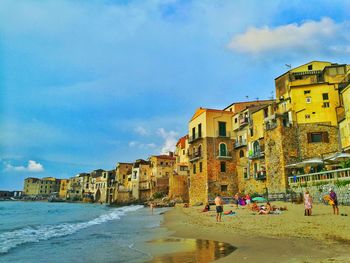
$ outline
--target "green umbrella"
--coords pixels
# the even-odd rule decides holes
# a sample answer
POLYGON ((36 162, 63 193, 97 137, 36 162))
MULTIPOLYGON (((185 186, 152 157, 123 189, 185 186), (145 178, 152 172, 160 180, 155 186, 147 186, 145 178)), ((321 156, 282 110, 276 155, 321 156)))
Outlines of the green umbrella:
POLYGON ((253 200, 251 201, 260 202, 266 202, 266 199, 263 197, 255 197, 251 199, 253 200))

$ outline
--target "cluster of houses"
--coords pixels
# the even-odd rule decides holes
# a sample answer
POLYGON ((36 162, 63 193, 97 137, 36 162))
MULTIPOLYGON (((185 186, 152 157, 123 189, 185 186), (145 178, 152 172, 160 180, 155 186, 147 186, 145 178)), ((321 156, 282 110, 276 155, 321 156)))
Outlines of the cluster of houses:
MULTIPOLYGON (((318 61, 313 61, 298 67, 291 69, 275 79, 276 99, 235 102, 223 109, 198 108, 188 123, 188 134, 179 139, 174 154, 152 156, 145 160, 137 160, 133 163, 118 163, 115 169, 110 171, 96 170, 90 173, 82 173, 68 180, 51 178, 26 178, 24 189, 24 195, 49 195, 53 192, 57 192, 61 198, 72 200, 93 200, 97 202, 118 203, 133 201, 145 201, 153 197, 167 196, 171 199, 181 200, 190 204, 205 203, 216 195, 231 196, 237 192, 244 193, 282 193, 288 191, 292 182, 289 178, 312 173, 316 173, 325 167, 315 161, 316 166, 311 160, 323 160, 331 156, 350 151, 350 65, 318 61), (310 165, 296 165, 307 161, 310 165)), ((342 179, 350 178, 350 169, 342 169, 342 179)), ((319 177, 321 181, 335 178, 329 178, 319 177)))

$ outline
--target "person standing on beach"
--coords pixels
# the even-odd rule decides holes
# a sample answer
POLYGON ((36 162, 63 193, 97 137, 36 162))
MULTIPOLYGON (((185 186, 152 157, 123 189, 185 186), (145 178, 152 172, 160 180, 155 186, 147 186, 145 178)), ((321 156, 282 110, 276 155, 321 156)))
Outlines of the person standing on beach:
POLYGON ((313 201, 311 196, 308 190, 307 190, 304 195, 304 206, 305 210, 304 215, 307 216, 311 216, 312 212, 312 203, 313 201))
POLYGON ((334 192, 332 188, 329 189, 330 194, 329 195, 332 202, 333 211, 334 215, 337 214, 335 215, 339 215, 339 211, 337 197, 336 193, 334 192))
POLYGON ((236 209, 238 209, 239 201, 240 198, 239 193, 236 193, 234 196, 234 202, 236 205, 236 209))
POLYGON ((221 222, 221 217, 223 210, 223 201, 220 195, 218 194, 216 198, 215 197, 216 213, 217 213, 216 216, 216 222, 221 222))

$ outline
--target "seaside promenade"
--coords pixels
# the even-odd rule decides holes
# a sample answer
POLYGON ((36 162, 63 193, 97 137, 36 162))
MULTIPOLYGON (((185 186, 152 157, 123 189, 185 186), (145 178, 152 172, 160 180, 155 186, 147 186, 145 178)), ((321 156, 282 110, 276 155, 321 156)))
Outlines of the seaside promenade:
POLYGON ((232 210, 237 214, 230 216, 223 216, 223 222, 215 223, 215 207, 211 206, 211 212, 201 213, 202 207, 195 207, 185 208, 178 206, 165 214, 164 225, 178 237, 214 240, 229 243, 238 248, 233 253, 217 262, 350 262, 350 256, 348 250, 350 242, 350 206, 340 206, 340 214, 345 214, 349 216, 333 215, 332 207, 321 204, 314 204, 313 215, 309 217, 304 216, 304 205, 279 202, 273 202, 277 206, 287 206, 288 210, 278 215, 258 215, 246 207, 237 209, 231 205, 224 205, 224 211, 232 210))

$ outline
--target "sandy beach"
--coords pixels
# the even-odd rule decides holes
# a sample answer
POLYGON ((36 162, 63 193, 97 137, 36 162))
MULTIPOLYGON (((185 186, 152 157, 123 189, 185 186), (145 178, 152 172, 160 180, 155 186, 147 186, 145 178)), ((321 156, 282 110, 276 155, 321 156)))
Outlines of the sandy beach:
POLYGON ((200 212, 203 207, 196 207, 184 208, 179 205, 165 214, 164 225, 176 237, 212 240, 229 243, 237 249, 227 257, 217 260, 216 262, 329 262, 350 262, 350 207, 340 206, 340 214, 345 214, 349 216, 334 216, 331 207, 320 204, 314 204, 313 215, 309 217, 304 216, 304 205, 278 202, 272 204, 278 206, 287 206, 288 210, 278 215, 259 215, 245 207, 236 208, 232 205, 224 205, 224 211, 231 210, 237 214, 228 216, 224 215, 222 222, 217 223, 215 219, 215 206, 211 206, 211 211, 204 213, 200 212))

